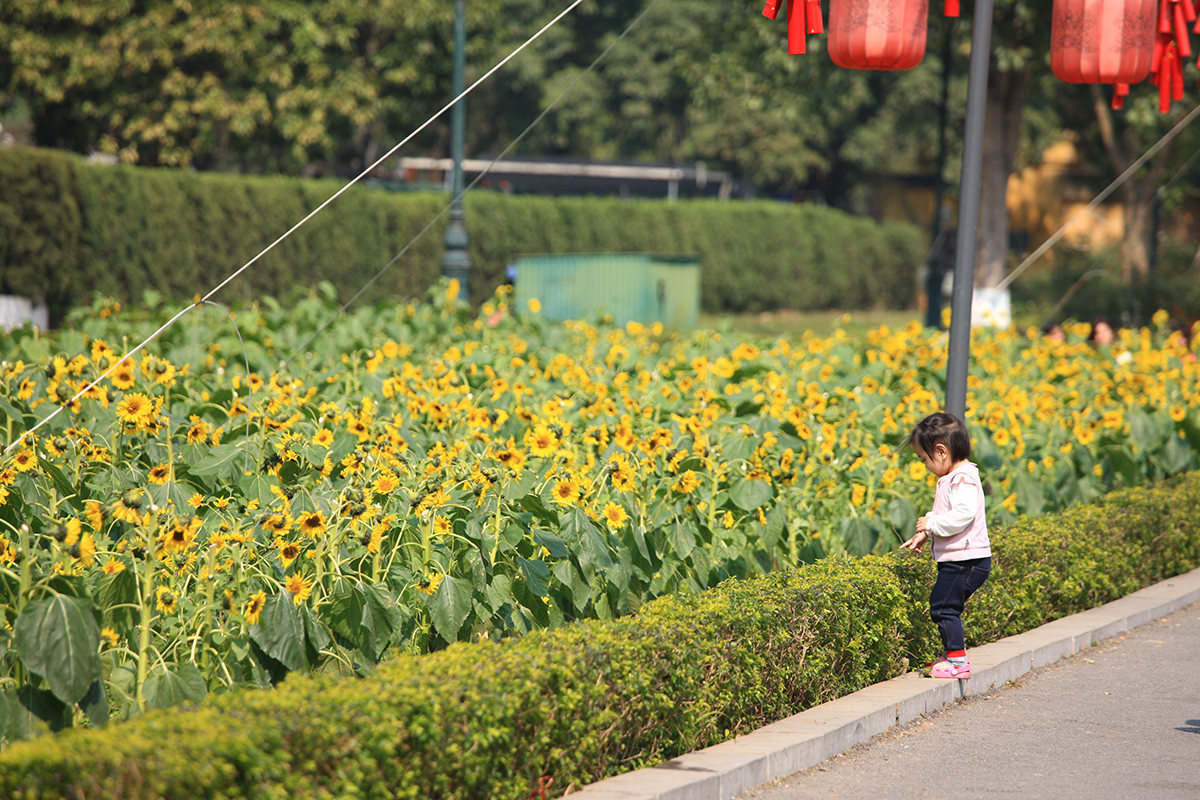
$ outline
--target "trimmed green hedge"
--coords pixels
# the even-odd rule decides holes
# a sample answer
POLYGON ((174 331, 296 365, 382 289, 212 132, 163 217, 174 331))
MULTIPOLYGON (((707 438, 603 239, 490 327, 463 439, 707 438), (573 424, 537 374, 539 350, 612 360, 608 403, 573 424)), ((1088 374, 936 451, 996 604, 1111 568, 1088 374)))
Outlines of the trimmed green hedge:
MULTIPOLYGON (((45 297, 55 319, 99 293, 127 303, 140 300, 148 288, 180 303, 207 293, 345 185, 331 181, 257 177, 100 165, 58 151, 13 148, 0 150, 0 293, 45 297)), ((699 253, 702 266, 702 308, 711 312, 825 308, 910 307, 915 300, 917 268, 924 249, 920 232, 911 225, 875 222, 822 207, 769 202, 665 201, 517 196, 474 191, 465 198, 472 265, 470 289, 476 303, 490 297, 504 278, 505 267, 521 254, 613 252, 699 253)), ((437 193, 394 193, 355 185, 215 296, 222 303, 269 295, 284 298, 323 279, 337 287, 340 302, 357 293, 443 209, 448 198, 437 193)), ((363 295, 365 303, 417 297, 439 278, 446 218, 442 218, 363 295)))
MULTIPOLYGON (((608 622, 583 622, 497 644, 460 645, 423 657, 402 657, 383 665, 370 678, 290 677, 276 690, 219 695, 199 709, 159 711, 99 732, 77 729, 14 745, 0 754, 0 796, 16 798, 85 797, 156 798, 527 798, 540 781, 553 777, 552 793, 712 744, 899 673, 908 659, 932 657, 937 636, 927 616, 927 597, 935 571, 929 558, 893 556, 829 560, 744 581, 730 581, 709 592, 658 599, 630 617, 608 622)), ((994 531, 994 577, 969 604, 965 622, 971 647, 1095 606, 1200 565, 1200 473, 1192 473, 1159 487, 1118 491, 1091 505, 994 531)))

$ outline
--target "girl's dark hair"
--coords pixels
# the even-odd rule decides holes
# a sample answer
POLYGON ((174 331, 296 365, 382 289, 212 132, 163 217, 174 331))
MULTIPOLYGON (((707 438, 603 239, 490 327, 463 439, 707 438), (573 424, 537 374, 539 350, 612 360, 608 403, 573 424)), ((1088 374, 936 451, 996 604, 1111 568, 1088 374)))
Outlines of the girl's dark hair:
POLYGON ((931 454, 936 444, 944 444, 954 462, 968 460, 971 451, 970 438, 965 423, 953 415, 943 412, 939 412, 928 416, 916 425, 905 441, 904 446, 911 446, 927 454, 931 454))

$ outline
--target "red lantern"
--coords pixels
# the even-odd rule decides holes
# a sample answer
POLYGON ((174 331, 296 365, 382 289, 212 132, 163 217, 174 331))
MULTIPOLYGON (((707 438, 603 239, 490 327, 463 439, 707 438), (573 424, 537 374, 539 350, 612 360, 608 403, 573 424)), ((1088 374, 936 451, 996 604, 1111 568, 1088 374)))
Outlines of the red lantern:
POLYGON ((828 50, 834 63, 844 68, 882 70, 899 70, 912 68, 921 61, 925 53, 929 0, 830 0, 828 50))
POLYGON ((1061 80, 1072 83, 1102 83, 1115 85, 1114 106, 1119 108, 1129 84, 1143 81, 1150 72, 1154 56, 1158 0, 1055 0, 1053 7, 1050 51, 1052 72, 1061 80))

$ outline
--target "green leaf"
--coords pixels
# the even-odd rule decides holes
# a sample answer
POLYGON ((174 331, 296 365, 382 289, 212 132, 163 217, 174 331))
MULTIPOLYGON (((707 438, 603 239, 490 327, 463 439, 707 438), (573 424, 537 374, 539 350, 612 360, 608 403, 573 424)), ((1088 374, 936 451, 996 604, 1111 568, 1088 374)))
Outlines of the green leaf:
POLYGON ((567 590, 577 611, 582 612, 586 606, 590 593, 589 587, 578 570, 570 560, 560 560, 553 565, 552 573, 567 590))
POLYGON ((77 488, 72 485, 60 468, 48 461, 41 459, 39 465, 40 469, 51 477, 62 497, 68 500, 77 511, 82 511, 84 507, 84 501, 90 497, 85 484, 77 488))
POLYGON ((582 509, 576 506, 567 510, 561 531, 567 541, 575 543, 577 555, 581 561, 600 569, 611 569, 613 564, 610 549, 604 536, 582 509))
POLYGON ((878 537, 878 533, 865 518, 859 517, 841 519, 841 531, 848 552, 854 555, 861 556, 869 554, 874 547, 878 537))
POLYGON ((57 594, 51 597, 29 603, 18 617, 14 626, 14 638, 21 661, 29 670, 44 677, 54 695, 71 706, 82 698, 93 682, 102 678, 102 664, 99 656, 100 630, 92 611, 90 601, 57 594))
POLYGON ((79 704, 80 709, 93 727, 103 727, 108 724, 110 717, 110 706, 105 687, 105 681, 97 680, 91 685, 79 704))
MULTIPOLYGON (((245 452, 244 448, 248 446, 244 444, 224 444, 211 448, 210 455, 202 458, 190 466, 189 471, 192 475, 201 476, 225 476, 241 474, 244 467, 245 452)), ((249 462, 253 467, 254 461, 252 457, 249 462)))
POLYGON ((277 496, 271 491, 271 487, 279 488, 280 485, 278 479, 270 475, 243 476, 240 485, 241 490, 247 502, 257 500, 261 508, 268 509, 277 500, 277 496))
POLYGON ((159 665, 143 684, 143 693, 149 706, 153 708, 169 708, 187 702, 199 703, 207 696, 207 686, 203 677, 194 664, 187 662, 180 665, 159 665))
POLYGON ((548 550, 552 557, 556 559, 565 558, 569 557, 570 553, 565 541, 556 535, 542 531, 536 531, 533 536, 535 542, 548 550))
POLYGON ((1190 467, 1192 462, 1192 451, 1186 440, 1181 438, 1177 435, 1170 435, 1163 447, 1160 456, 1160 462, 1164 470, 1170 475, 1182 473, 1190 467))
POLYGON ((743 510, 752 511, 774 497, 774 490, 768 482, 761 480, 752 480, 744 477, 740 477, 731 482, 729 495, 733 503, 743 510))
POLYGON ((353 584, 342 582, 330 601, 328 618, 334 631, 342 635, 370 659, 377 662, 391 643, 402 622, 401 615, 395 603, 382 586, 371 586, 360 581, 353 584))
POLYGON ((898 497, 889 502, 887 508, 888 518, 892 525, 901 535, 901 540, 905 540, 911 537, 915 531, 916 520, 918 516, 914 505, 908 498, 898 497))
POLYGON ((1026 472, 1022 470, 1016 470, 1013 475, 1013 486, 1017 494, 1019 506, 1023 512, 1032 516, 1040 514, 1045 504, 1045 495, 1042 485, 1026 472))
POLYGON ((514 585, 514 595, 519 604, 528 611, 535 621, 541 627, 549 627, 549 622, 548 606, 541 596, 534 594, 525 584, 519 583, 514 585))
POLYGON ((529 560, 518 556, 517 560, 530 592, 540 598, 548 594, 549 586, 550 569, 546 563, 539 560, 529 560))
POLYGON ((96 599, 103 615, 103 624, 123 635, 130 633, 137 627, 140 616, 140 611, 136 573, 130 568, 105 576, 98 588, 96 599))
POLYGON ((682 560, 688 557, 695 548, 695 532, 689 527, 678 521, 674 521, 668 525, 668 540, 677 557, 682 560))
POLYGON ((309 665, 316 665, 320 660, 321 652, 330 646, 333 640, 329 633, 317 618, 314 612, 306 605, 297 606, 303 625, 308 661, 309 665))
POLYGON ((304 622, 290 592, 281 587, 278 593, 268 598, 261 613, 259 623, 251 627, 250 636, 265 653, 292 671, 301 670, 308 666, 304 622))
POLYGON ((560 524, 559 519, 559 515, 552 509, 547 507, 539 496, 535 494, 529 494, 521 498, 519 505, 525 510, 529 512, 553 528, 558 528, 560 524))
POLYGON ((435 628, 446 642, 455 642, 458 638, 458 633, 471 610, 471 583, 465 579, 445 576, 441 581, 435 594, 424 598, 435 628))
POLYGON ((488 606, 494 614, 505 604, 514 602, 511 579, 507 575, 497 574, 492 579, 485 592, 488 606))
POLYGON ((34 714, 21 703, 17 696, 8 691, 0 693, 0 735, 10 743, 30 739, 37 735, 46 731, 45 724, 34 714))

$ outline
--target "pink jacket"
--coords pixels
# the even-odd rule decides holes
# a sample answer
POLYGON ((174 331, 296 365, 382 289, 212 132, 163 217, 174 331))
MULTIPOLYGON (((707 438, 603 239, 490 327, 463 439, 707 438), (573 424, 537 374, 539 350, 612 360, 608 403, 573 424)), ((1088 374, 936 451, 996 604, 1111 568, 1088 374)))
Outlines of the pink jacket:
POLYGON ((985 515, 985 498, 977 466, 971 462, 965 462, 937 481, 933 509, 927 517, 927 526, 932 536, 932 550, 935 561, 957 561, 988 557, 991 553, 985 515))

